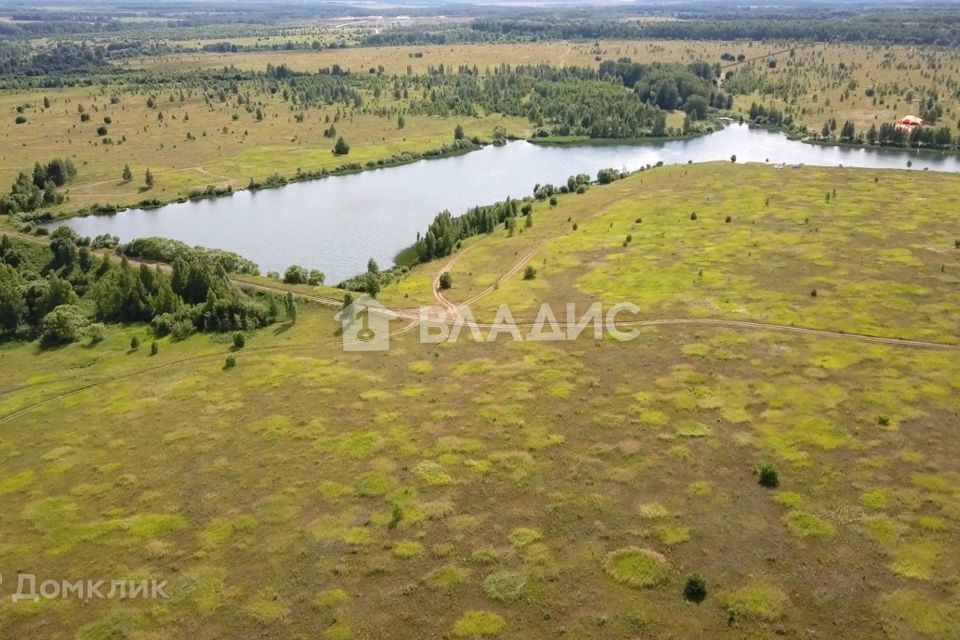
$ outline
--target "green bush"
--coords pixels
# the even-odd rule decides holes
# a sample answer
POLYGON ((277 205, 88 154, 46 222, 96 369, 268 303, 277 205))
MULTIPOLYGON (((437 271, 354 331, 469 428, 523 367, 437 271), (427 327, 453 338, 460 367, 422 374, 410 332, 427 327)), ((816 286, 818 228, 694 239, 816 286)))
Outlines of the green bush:
POLYGON ((174 321, 170 328, 170 334, 174 340, 184 340, 195 332, 195 327, 193 322, 188 319, 185 318, 174 321))
POLYGON ((159 351, 159 345, 157 341, 153 341, 151 345, 151 348, 150 355, 153 356, 157 355, 159 351))
POLYGON ((105 339, 105 326, 101 323, 94 323, 88 326, 88 331, 90 338, 90 344, 97 344, 101 342, 105 339))
POLYGON ((224 369, 231 369, 235 367, 237 363, 236 357, 232 355, 226 357, 224 369))
POLYGON ((343 137, 340 137, 335 144, 333 151, 334 155, 347 155, 350 150, 350 145, 345 141, 343 137))
POLYGON ((47 346, 71 343, 80 339, 82 329, 86 326, 88 322, 82 309, 74 305, 60 305, 55 308, 41 320, 41 343, 47 346))
POLYGON ((146 237, 136 239, 120 247, 120 252, 128 257, 141 258, 174 264, 178 258, 188 259, 194 257, 205 259, 216 263, 228 272, 259 275, 259 267, 251 261, 233 252, 196 246, 192 247, 181 241, 158 237, 146 237))
POLYGON ((687 579, 683 593, 685 599, 692 602, 699 603, 703 601, 707 595, 707 589, 705 579, 699 574, 692 574, 687 579))
POLYGON ((284 273, 283 282, 287 284, 306 284, 309 279, 309 273, 303 267, 296 265, 291 265, 284 273))
POLYGON ((524 271, 523 280, 532 280, 536 278, 537 270, 531 265, 527 265, 524 271))
POLYGON ((236 349, 242 349, 245 345, 245 335, 241 332, 236 332, 233 337, 233 344, 236 349))
POLYGON ((453 279, 451 274, 447 271, 444 271, 440 276, 439 280, 439 284, 440 288, 445 290, 451 288, 453 283, 453 279))
POLYGON ((764 464, 758 471, 758 475, 759 477, 758 482, 762 487, 769 488, 776 488, 779 484, 778 474, 775 468, 769 464, 764 464))
POLYGON ((130 346, 131 350, 138 350, 140 346, 140 341, 139 337, 135 336, 133 336, 130 341, 130 346))

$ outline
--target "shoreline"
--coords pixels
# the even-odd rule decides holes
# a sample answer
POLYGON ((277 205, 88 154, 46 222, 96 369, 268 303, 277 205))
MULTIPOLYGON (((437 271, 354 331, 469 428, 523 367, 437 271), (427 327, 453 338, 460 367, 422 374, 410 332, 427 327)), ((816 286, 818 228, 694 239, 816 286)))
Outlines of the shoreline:
MULTIPOLYGON (((361 163, 347 163, 328 169, 298 172, 271 182, 267 179, 263 182, 252 181, 250 185, 243 187, 216 187, 209 185, 203 190, 197 189, 186 195, 166 200, 146 198, 138 203, 127 205, 95 203, 87 207, 26 221, 25 224, 44 225, 51 222, 94 215, 113 215, 132 210, 153 210, 172 205, 230 196, 239 192, 278 188, 289 184, 357 174, 363 172, 402 166, 425 160, 434 160, 460 156, 483 149, 497 143, 474 139, 463 145, 450 145, 421 152, 403 151, 394 155, 361 163)), ((812 139, 775 125, 756 124, 727 117, 715 121, 715 127, 711 130, 682 135, 632 138, 593 138, 577 136, 534 138, 508 137, 506 143, 522 141, 545 147, 586 147, 659 145, 671 142, 693 140, 710 135, 734 123, 750 127, 783 133, 789 140, 818 146, 893 152, 929 156, 934 155, 960 157, 960 149, 933 149, 920 147, 881 145, 812 139)))
MULTIPOLYGON (((281 176, 281 180, 260 182, 252 181, 248 186, 235 188, 231 186, 220 188, 209 185, 205 190, 167 200, 147 199, 132 205, 101 204, 95 203, 89 207, 62 213, 27 223, 41 226, 52 222, 74 218, 103 215, 114 215, 133 210, 153 210, 176 204, 180 204, 230 196, 243 191, 256 191, 283 187, 295 183, 356 174, 364 172, 407 165, 421 161, 436 160, 463 155, 480 150, 495 143, 478 140, 467 140, 468 144, 447 146, 428 150, 423 152, 403 151, 391 156, 361 163, 345 163, 330 169, 325 168, 315 171, 300 171, 289 177, 281 176)), ((521 138, 508 138, 510 142, 521 138)))

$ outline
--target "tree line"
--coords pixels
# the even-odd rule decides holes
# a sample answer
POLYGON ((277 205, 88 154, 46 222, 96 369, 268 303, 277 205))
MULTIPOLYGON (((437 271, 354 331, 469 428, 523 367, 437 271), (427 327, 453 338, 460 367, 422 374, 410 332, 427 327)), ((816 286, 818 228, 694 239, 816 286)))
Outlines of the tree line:
POLYGON ((558 136, 585 136, 593 138, 632 138, 667 135, 665 110, 684 109, 696 120, 705 118, 709 107, 724 109, 731 107, 731 98, 713 84, 718 68, 702 61, 691 65, 669 64, 640 64, 623 59, 601 63, 599 69, 542 65, 500 65, 489 74, 481 75, 474 69, 463 67, 451 74, 440 68, 424 75, 394 79, 394 93, 410 97, 410 112, 445 117, 457 115, 476 116, 483 112, 494 112, 525 117, 536 126, 535 137, 558 136))
MULTIPOLYGON (((459 247, 462 241, 472 236, 493 233, 500 225, 511 235, 516 229, 517 217, 524 217, 524 228, 533 226, 534 201, 542 201, 550 199, 551 205, 556 204, 554 196, 558 194, 576 193, 584 194, 591 183, 590 177, 584 174, 569 176, 565 184, 557 186, 550 184, 538 184, 533 187, 533 199, 519 200, 511 198, 489 205, 477 206, 468 210, 463 215, 455 216, 446 210, 436 216, 422 236, 418 233, 415 243, 402 253, 410 263, 425 262, 450 255, 459 247)), ((598 172, 597 184, 607 184, 624 176, 620 171, 613 169, 603 169, 598 172)))
POLYGON ((35 163, 31 176, 24 172, 20 172, 9 193, 0 197, 0 214, 12 215, 32 212, 42 208, 63 203, 66 197, 56 189, 65 185, 76 177, 78 171, 70 158, 57 158, 45 164, 35 163))
POLYGON ((169 273, 143 264, 135 267, 124 256, 118 264, 107 254, 97 258, 90 239, 80 237, 68 227, 60 227, 51 234, 49 245, 45 246, 16 240, 4 235, 0 240, 0 340, 39 340, 46 345, 75 342, 90 332, 95 323, 149 322, 157 336, 172 334, 179 339, 197 331, 236 331, 262 327, 280 318, 280 306, 273 296, 252 296, 230 283, 223 263, 204 251, 184 251, 175 258, 169 273))

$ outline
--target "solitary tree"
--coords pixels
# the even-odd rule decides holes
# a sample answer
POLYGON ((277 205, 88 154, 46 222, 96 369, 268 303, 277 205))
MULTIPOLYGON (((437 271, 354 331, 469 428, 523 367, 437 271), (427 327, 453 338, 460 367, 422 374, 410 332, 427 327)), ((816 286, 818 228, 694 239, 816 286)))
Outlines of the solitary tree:
POLYGON ((124 168, 122 173, 122 177, 125 182, 130 182, 133 177, 132 171, 127 163, 124 168))
POLYGON ((342 136, 337 139, 333 151, 335 155, 347 155, 351 149, 349 145, 342 136))
POLYGON ((315 286, 322 286, 325 280, 325 274, 318 270, 314 269, 309 272, 308 280, 308 284, 315 286))
POLYGON ((376 298, 380 291, 380 278, 375 272, 368 272, 365 277, 365 281, 364 285, 365 291, 371 298, 376 298))
POLYGON ((153 173, 148 168, 145 173, 145 186, 149 189, 154 187, 155 183, 155 179, 153 173))
POLYGON ((405 126, 405 119, 403 115, 401 115, 403 114, 399 115, 397 121, 397 125, 399 129, 403 129, 405 126))
POLYGON ((296 303, 293 296, 292 292, 288 292, 285 299, 285 306, 287 317, 291 324, 296 322, 297 312, 296 303))
POLYGON ((462 125, 458 124, 455 128, 454 135, 454 140, 463 140, 465 137, 465 133, 462 125))

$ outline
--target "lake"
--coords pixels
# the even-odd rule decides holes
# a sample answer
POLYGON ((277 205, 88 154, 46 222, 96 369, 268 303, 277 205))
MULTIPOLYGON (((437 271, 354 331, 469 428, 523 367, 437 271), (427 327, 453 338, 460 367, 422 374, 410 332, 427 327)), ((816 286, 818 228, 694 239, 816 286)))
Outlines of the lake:
POLYGON ((129 210, 115 215, 91 216, 50 223, 51 229, 66 223, 82 236, 115 235, 124 243, 138 237, 163 236, 198 245, 232 250, 258 263, 262 272, 283 270, 292 263, 324 271, 330 284, 364 271, 368 258, 372 257, 385 269, 399 250, 412 243, 444 208, 458 215, 474 205, 530 195, 536 183, 564 184, 571 174, 587 173, 594 179, 598 170, 606 168, 633 170, 662 161, 667 164, 727 160, 735 153, 738 162, 760 162, 905 170, 910 160, 913 170, 960 172, 960 159, 953 155, 911 151, 811 145, 789 140, 783 133, 734 124, 714 133, 689 140, 627 145, 542 146, 520 141, 456 156, 348 175, 295 183, 279 188, 256 191, 241 191, 225 197, 173 204, 152 210, 129 210))

